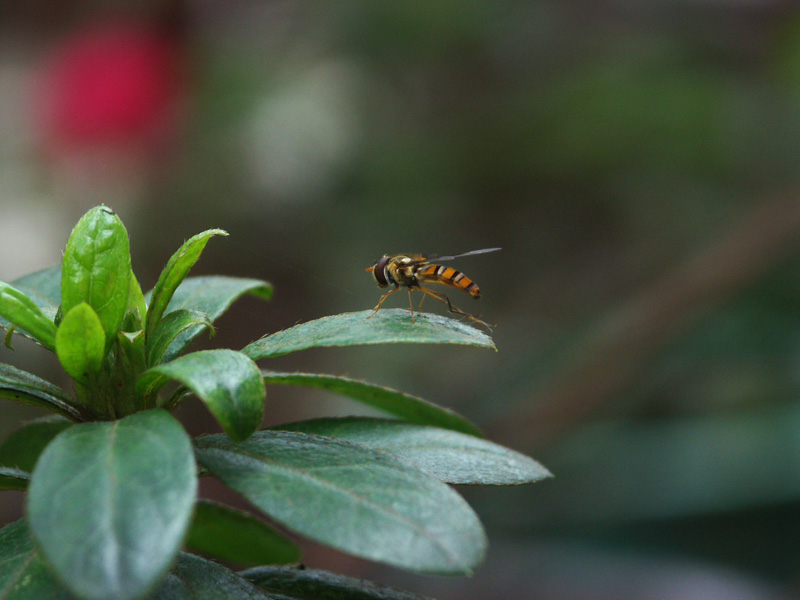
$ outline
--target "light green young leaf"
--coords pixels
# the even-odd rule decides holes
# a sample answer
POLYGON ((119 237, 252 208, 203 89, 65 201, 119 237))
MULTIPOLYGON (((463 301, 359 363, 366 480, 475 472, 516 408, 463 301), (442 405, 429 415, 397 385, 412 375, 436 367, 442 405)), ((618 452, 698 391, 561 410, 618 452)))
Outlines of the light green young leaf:
POLYGON ((23 403, 41 407, 64 416, 73 420, 85 420, 91 418, 92 414, 84 413, 85 409, 75 404, 62 389, 45 380, 7 364, 0 363, 0 397, 18 401, 23 403))
POLYGON ((278 522, 317 541, 358 556, 421 572, 440 574, 469 574, 482 559, 486 546, 485 535, 477 516, 462 498, 445 484, 388 454, 334 439, 292 432, 260 431, 244 442, 236 443, 223 435, 203 436, 195 440, 197 460, 212 473, 278 522))
POLYGON ((57 309, 61 302, 61 264, 27 274, 11 282, 16 288, 24 292, 40 309, 48 318, 53 318, 57 309))
POLYGON ((265 591, 296 600, 431 600, 431 599, 367 581, 316 569, 267 566, 262 566, 243 571, 239 574, 265 591))
MULTIPOLYGON (((30 298, 49 321, 53 322, 61 301, 61 269, 59 264, 58 266, 31 273, 10 282, 12 286, 30 298)), ((23 330, 19 330, 0 314, 0 327, 7 330, 6 344, 10 346, 10 338, 13 331, 31 339, 35 339, 32 335, 23 330)))
POLYGON ((104 330, 107 351, 120 329, 128 306, 131 275, 131 266, 127 231, 116 214, 104 205, 92 209, 81 218, 73 230, 66 247, 62 264, 62 310, 65 315, 74 307, 85 302, 96 312, 104 330))
POLYGON ((152 294, 146 321, 146 338, 149 342, 158 323, 162 318, 173 295, 192 267, 198 260, 210 238, 217 235, 228 236, 227 232, 219 229, 211 229, 196 235, 186 241, 170 259, 161 274, 152 294))
MULTIPOLYGON (((135 396, 143 406, 149 406, 153 407, 158 405, 163 407, 164 405, 159 405, 157 396, 159 391, 170 382, 170 378, 165 375, 155 372, 151 370, 147 370, 140 375, 135 383, 135 396)), ((170 410, 173 406, 166 406, 170 410)))
POLYGON ((128 305, 123 327, 126 332, 132 332, 143 329, 147 311, 147 307, 143 293, 137 278, 131 272, 131 278, 128 305))
MULTIPOLYGON (((208 316, 211 323, 224 313, 232 303, 245 294, 249 294, 264 300, 270 299, 273 289, 271 284, 265 281, 255 279, 220 276, 203 276, 199 277, 187 277, 177 288, 164 314, 168 315, 172 312, 182 309, 196 310, 208 316)), ((163 355, 162 362, 168 362, 179 356, 192 340, 200 334, 205 327, 204 325, 197 325, 180 333, 163 355)))
POLYGON ((117 414, 126 415, 141 410, 155 408, 155 404, 146 404, 140 401, 143 399, 135 394, 135 386, 140 376, 147 368, 146 363, 144 331, 140 330, 131 332, 122 331, 118 332, 114 370, 110 375, 110 380, 108 385, 116 387, 117 392, 114 399, 114 409, 117 414))
POLYGON ((197 487, 196 467, 192 454, 190 440, 180 424, 166 411, 154 410, 137 413, 118 421, 77 424, 58 435, 47 447, 38 460, 29 486, 28 509, 32 532, 58 578, 77 595, 87 600, 130 600, 143 597, 165 574, 181 545, 190 520, 197 487))
POLYGON ((229 436, 235 440, 245 439, 254 432, 261 422, 266 392, 260 371, 255 363, 240 352, 224 349, 217 349, 192 353, 152 368, 144 373, 142 380, 147 381, 154 375, 165 376, 178 381, 188 388, 203 401, 229 436))
POLYGON ((33 339, 53 352, 55 348, 55 338, 56 328, 52 320, 44 315, 37 305, 24 293, 7 283, 0 281, 0 315, 6 320, 8 324, 26 332, 33 339))
POLYGON ((146 369, 145 343, 143 330, 129 332, 121 331, 118 334, 119 350, 121 354, 119 359, 124 360, 132 381, 146 369))
POLYGON ((403 419, 408 422, 445 428, 481 437, 482 435, 478 427, 454 411, 434 404, 423 399, 389 388, 362 381, 330 375, 303 373, 284 373, 261 371, 266 385, 292 385, 327 389, 344 395, 363 403, 403 419))
POLYGON ((55 579, 41 557, 30 536, 26 519, 20 519, 0 529, 0 596, 5 600, 75 600, 74 596, 55 579))
POLYGON ((106 343, 104 329, 99 317, 88 303, 80 303, 68 311, 64 316, 56 334, 56 352, 63 369, 74 379, 83 383, 90 381, 100 372, 105 354, 106 343))
POLYGON ((265 522, 249 514, 228 506, 208 501, 200 501, 196 504, 192 522, 186 544, 190 549, 225 561, 248 566, 271 564, 285 564, 297 562, 300 558, 300 550, 296 545, 265 522))
POLYGON ((213 336, 213 327, 208 315, 195 310, 180 309, 169 313, 160 321, 147 345, 147 364, 152 367, 161 363, 168 348, 180 334, 188 329, 198 326, 208 328, 213 336))
POLYGON ((489 441, 454 431, 391 420, 356 417, 325 418, 280 425, 274 429, 332 437, 390 453, 441 480, 453 484, 512 485, 534 482, 553 475, 544 467, 529 457, 489 441))
POLYGON ((12 338, 14 333, 16 330, 16 326, 10 325, 9 326, 4 337, 4 345, 8 348, 13 350, 12 338))
POLYGON ((303 323, 260 339, 248 345, 242 351, 254 360, 284 355, 296 351, 315 347, 394 343, 435 343, 469 345, 495 349, 495 345, 489 336, 475 328, 453 319, 427 313, 415 313, 415 322, 411 322, 410 311, 399 309, 385 309, 373 314, 371 310, 329 316, 303 323))

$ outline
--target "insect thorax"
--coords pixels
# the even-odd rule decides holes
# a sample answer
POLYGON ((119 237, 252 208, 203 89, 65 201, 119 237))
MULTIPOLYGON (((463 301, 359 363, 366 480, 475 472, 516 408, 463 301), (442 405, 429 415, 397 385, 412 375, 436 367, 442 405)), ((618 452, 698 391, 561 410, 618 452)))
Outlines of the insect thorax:
POLYGON ((399 286, 411 287, 419 284, 416 277, 416 266, 411 260, 406 257, 402 257, 398 259, 390 261, 386 268, 387 279, 399 286))

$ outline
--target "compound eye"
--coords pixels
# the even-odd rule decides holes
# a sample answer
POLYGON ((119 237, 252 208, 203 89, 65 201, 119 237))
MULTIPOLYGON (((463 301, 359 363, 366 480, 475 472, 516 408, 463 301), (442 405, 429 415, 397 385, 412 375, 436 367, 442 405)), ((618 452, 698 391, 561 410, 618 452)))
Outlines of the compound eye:
POLYGON ((389 285, 386 276, 385 268, 390 258, 388 255, 384 255, 382 258, 377 261, 373 268, 372 273, 376 281, 380 287, 385 287, 389 285))

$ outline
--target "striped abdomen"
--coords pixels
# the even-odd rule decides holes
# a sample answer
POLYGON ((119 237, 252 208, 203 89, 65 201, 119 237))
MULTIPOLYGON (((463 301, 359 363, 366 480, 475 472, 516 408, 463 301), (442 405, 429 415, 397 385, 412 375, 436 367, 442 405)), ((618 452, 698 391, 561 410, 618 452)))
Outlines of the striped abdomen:
POLYGON ((417 277, 419 280, 432 281, 456 287, 465 291, 475 298, 480 298, 480 291, 477 285, 463 273, 452 268, 440 265, 427 265, 417 272, 417 277))

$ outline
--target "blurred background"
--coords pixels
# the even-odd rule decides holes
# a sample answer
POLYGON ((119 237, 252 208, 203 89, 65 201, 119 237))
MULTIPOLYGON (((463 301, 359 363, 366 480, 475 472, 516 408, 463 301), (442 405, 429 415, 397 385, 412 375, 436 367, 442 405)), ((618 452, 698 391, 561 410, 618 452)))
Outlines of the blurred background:
MULTIPOLYGON (((316 350, 272 360, 265 368, 327 372, 369 379, 453 408, 479 424, 491 439, 532 455, 551 469, 556 478, 520 488, 461 489, 486 523, 491 543, 487 563, 470 579, 429 578, 388 569, 307 544, 307 565, 377 580, 441 599, 774 599, 800 596, 800 5, 779 0, 535 1, 436 2, 193 0, 8 1, 0 3, 0 280, 56 264, 73 225, 88 208, 103 202, 118 212, 130 233, 134 268, 144 288, 151 288, 168 257, 187 237, 214 226, 230 231, 230 238, 212 240, 193 273, 259 277, 277 285, 274 301, 241 300, 219 323, 217 338, 196 345, 238 347, 267 333, 328 314, 372 308, 381 294, 364 269, 385 252, 453 253, 501 245, 503 252, 453 261, 483 289, 480 303, 454 290, 453 303, 494 323, 498 353, 469 348, 408 346, 316 350)), ((266 424, 365 410, 321 391, 269 388, 266 424)), ((19 338, 15 351, 0 347, 0 360, 65 383, 54 357, 19 338)), ((194 433, 218 430, 201 405, 188 401, 178 414, 194 433)), ((41 413, 2 401, 1 435, 41 413)), ((22 514, 24 496, 6 491, 0 505, 2 524, 22 514)), ((400 293, 386 305, 406 306, 400 293)))

